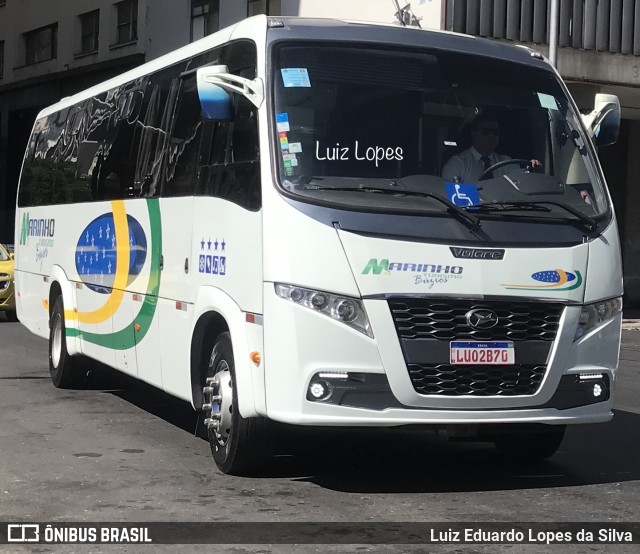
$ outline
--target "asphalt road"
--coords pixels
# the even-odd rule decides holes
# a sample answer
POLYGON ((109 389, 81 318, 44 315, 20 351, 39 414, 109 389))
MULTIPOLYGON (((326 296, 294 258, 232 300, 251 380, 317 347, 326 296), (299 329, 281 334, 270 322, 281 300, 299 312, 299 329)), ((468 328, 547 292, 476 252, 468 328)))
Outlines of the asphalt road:
MULTIPOLYGON (((106 370, 94 372, 88 390, 57 390, 49 383, 46 342, 30 334, 20 324, 7 322, 0 313, 0 521, 144 521, 377 522, 535 521, 546 522, 589 521, 640 522, 640 330, 624 330, 614 421, 608 424, 570 427, 558 454, 537 467, 519 468, 503 464, 489 444, 450 442, 430 433, 381 431, 361 433, 286 430, 280 441, 272 468, 262 477, 244 478, 223 475, 216 470, 206 440, 194 434, 197 420, 190 406, 143 384, 106 370)), ((423 552, 425 547, 372 545, 348 546, 218 546, 206 548, 213 552, 423 552)), ((589 551, 637 552, 637 546, 590 546, 589 551)), ((539 552, 540 546, 511 546, 500 550, 512 552, 539 552)), ((497 546, 459 547, 456 551, 495 552, 497 546)), ((562 552, 584 552, 586 547, 564 545, 562 552)), ((64 546, 57 550, 87 552, 87 548, 64 546)), ((89 550, 111 552, 120 547, 93 547, 89 550)), ((1 552, 25 552, 21 548, 0 547, 1 552)), ((176 552, 177 546, 158 547, 159 551, 176 552)), ((430 547, 428 551, 451 551, 452 547, 430 547)), ((144 547, 127 547, 122 551, 133 552, 144 547)), ((185 552, 203 549, 192 545, 185 552)), ((49 546, 36 551, 52 551, 49 546)))

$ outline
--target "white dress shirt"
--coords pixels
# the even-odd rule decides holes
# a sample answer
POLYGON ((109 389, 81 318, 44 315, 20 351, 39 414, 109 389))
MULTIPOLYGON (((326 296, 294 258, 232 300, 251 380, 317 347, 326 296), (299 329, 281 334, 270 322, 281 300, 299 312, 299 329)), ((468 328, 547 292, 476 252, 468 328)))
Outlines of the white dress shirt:
MULTIPOLYGON (((456 175, 462 183, 476 183, 485 169, 481 154, 472 146, 459 154, 452 156, 444 166, 442 172, 442 177, 448 181, 453 182, 456 175)), ((510 173, 515 169, 519 168, 518 164, 514 164, 501 167, 493 171, 493 177, 498 177, 510 173)), ((490 156, 486 156, 490 159, 490 165, 509 159, 511 157, 493 152, 490 156)))

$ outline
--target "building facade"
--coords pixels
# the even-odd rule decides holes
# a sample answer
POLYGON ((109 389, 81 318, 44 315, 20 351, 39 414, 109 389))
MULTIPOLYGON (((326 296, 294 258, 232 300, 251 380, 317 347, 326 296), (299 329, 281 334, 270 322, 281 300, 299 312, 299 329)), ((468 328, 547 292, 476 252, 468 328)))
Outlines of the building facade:
MULTIPOLYGON (((58 100, 252 15, 264 13, 277 16, 327 17, 398 24, 397 11, 408 4, 400 0, 170 0, 0 0, 0 242, 12 242, 16 188, 25 144, 38 111, 58 100)), ((640 220, 634 212, 640 192, 635 185, 634 175, 639 174, 640 158, 634 154, 640 150, 640 0, 561 0, 558 66, 580 108, 588 111, 596 92, 612 92, 621 98, 623 122, 620 139, 616 145, 601 149, 600 155, 616 207, 623 243, 623 258, 625 266, 625 292, 627 304, 640 306, 640 244, 635 243, 635 236, 640 234, 640 220)), ((549 0, 412 0, 404 15, 406 23, 432 29, 443 29, 527 45, 546 53, 549 36, 549 0)))

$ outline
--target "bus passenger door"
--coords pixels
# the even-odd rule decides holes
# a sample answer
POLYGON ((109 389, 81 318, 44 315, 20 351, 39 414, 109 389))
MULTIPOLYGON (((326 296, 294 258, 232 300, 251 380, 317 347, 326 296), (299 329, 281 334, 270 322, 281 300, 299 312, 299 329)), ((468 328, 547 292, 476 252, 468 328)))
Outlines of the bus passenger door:
POLYGON ((162 267, 160 293, 158 301, 160 350, 163 388, 168 392, 186 400, 191 400, 190 365, 190 341, 193 312, 193 275, 198 273, 198 268, 193 266, 192 259, 193 241, 197 239, 192 236, 194 209, 198 162, 202 126, 201 111, 195 86, 195 73, 181 78, 176 108, 164 163, 164 174, 160 204, 162 224, 162 267))

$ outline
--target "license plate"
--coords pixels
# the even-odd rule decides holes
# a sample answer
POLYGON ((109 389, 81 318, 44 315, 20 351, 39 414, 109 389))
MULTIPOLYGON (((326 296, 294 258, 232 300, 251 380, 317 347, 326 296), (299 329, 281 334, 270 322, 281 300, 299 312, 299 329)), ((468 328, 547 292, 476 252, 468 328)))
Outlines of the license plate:
POLYGON ((515 351, 513 342, 450 342, 450 359, 452 365, 511 365, 515 364, 515 351))

